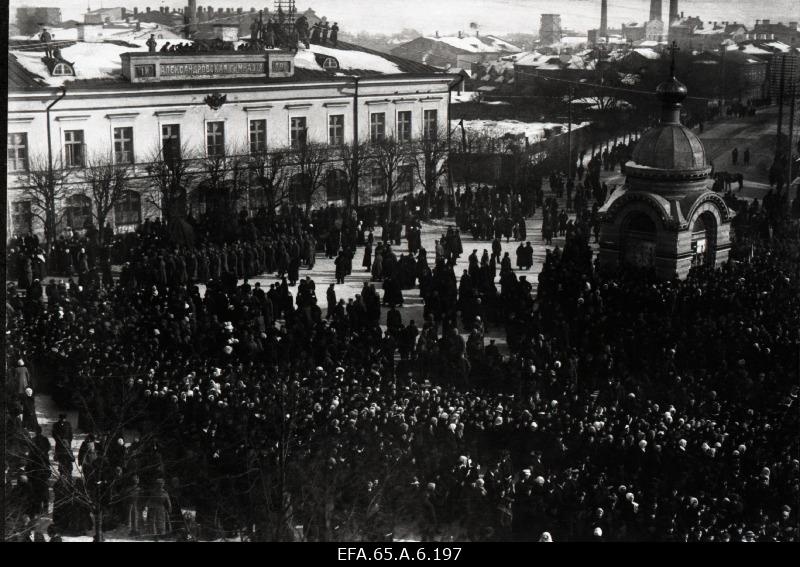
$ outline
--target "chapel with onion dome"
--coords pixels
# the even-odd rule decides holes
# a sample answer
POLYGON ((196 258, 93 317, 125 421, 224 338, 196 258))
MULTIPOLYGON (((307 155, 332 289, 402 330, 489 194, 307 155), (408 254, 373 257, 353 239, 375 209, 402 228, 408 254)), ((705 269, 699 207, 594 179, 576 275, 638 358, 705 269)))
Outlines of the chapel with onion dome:
POLYGON ((600 210, 600 241, 599 262, 601 266, 614 268, 623 265, 654 268, 659 277, 667 279, 676 275, 681 278, 687 275, 691 267, 699 265, 718 266, 727 261, 730 249, 730 224, 733 214, 719 195, 710 189, 713 181, 709 178, 712 168, 708 162, 703 144, 694 133, 680 123, 681 103, 687 96, 687 88, 674 77, 674 64, 671 78, 657 87, 656 94, 662 104, 662 117, 659 125, 649 130, 640 138, 629 162, 625 163, 626 183, 613 192, 600 210))

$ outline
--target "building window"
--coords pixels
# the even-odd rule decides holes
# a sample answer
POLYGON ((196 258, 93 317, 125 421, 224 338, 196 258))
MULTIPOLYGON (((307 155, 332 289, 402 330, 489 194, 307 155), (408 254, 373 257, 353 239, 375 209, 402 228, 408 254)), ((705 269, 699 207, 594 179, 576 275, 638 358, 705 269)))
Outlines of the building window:
POLYGON ((272 73, 291 73, 291 61, 272 61, 271 67, 272 73))
POLYGON ((172 124, 170 125, 162 125, 162 143, 163 153, 165 160, 173 160, 179 158, 181 145, 180 140, 180 125, 176 124, 172 124))
POLYGON ((73 130, 71 131, 65 131, 65 157, 66 167, 84 167, 84 134, 83 130, 73 130))
POLYGON ((54 76, 73 76, 74 74, 72 67, 70 65, 63 63, 57 63, 53 68, 51 75, 54 76))
POLYGON ((372 113, 370 116, 370 139, 373 143, 385 140, 386 133, 385 130, 385 113, 372 113))
POLYGON ((290 123, 290 141, 292 149, 298 149, 304 146, 307 140, 307 126, 306 117, 292 117, 290 123))
POLYGON ((114 209, 115 217, 115 223, 118 227, 128 225, 138 225, 141 221, 141 198, 138 192, 132 191, 125 191, 115 205, 114 209))
POLYGON ((123 127, 121 128, 114 128, 114 148, 115 162, 119 164, 130 164, 134 163, 133 144, 133 127, 123 127))
POLYGON ((29 200, 12 202, 12 221, 13 229, 16 234, 27 234, 31 232, 32 228, 32 220, 31 203, 29 200))
POLYGON ((326 57, 323 63, 323 68, 328 71, 334 71, 339 69, 339 61, 332 57, 326 57))
POLYGON ((344 171, 340 169, 332 169, 327 172, 326 180, 327 198, 328 201, 338 201, 346 198, 347 191, 347 177, 344 171))
POLYGON ((371 186, 372 192, 374 196, 384 195, 386 191, 386 180, 384 175, 382 169, 378 168, 373 168, 371 172, 371 186))
POLYGON ((28 154, 27 133, 12 133, 7 135, 7 167, 8 171, 27 171, 28 167, 28 154))
POLYGON ((339 146, 344 144, 344 115, 333 115, 329 117, 329 145, 339 146))
POLYGON ((438 113, 436 109, 429 110, 424 110, 423 121, 423 136, 427 139, 431 139, 436 138, 438 129, 438 113))
POLYGON ((66 223, 69 228, 80 230, 86 228, 92 224, 92 203, 90 198, 85 195, 80 194, 68 197, 66 201, 66 223))
POLYGON ((223 157, 225 154, 225 123, 220 121, 221 122, 207 122, 207 157, 223 157))
POLYGON ((412 133, 411 131, 412 117, 411 111, 401 111, 397 113, 397 138, 399 142, 410 142, 412 133))
POLYGON ((408 193, 413 191, 414 183, 414 170, 413 165, 406 164, 399 167, 398 172, 398 191, 402 193, 408 193))
POLYGON ((252 154, 265 151, 267 146, 267 121, 264 119, 260 120, 250 120, 250 150, 252 154))

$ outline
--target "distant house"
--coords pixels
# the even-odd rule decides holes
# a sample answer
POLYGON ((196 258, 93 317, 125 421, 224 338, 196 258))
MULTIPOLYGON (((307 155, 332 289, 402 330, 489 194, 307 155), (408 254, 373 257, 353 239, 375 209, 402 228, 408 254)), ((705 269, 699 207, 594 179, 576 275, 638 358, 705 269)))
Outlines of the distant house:
POLYGON ((800 29, 798 21, 791 21, 787 24, 776 22, 772 22, 769 20, 756 20, 752 33, 757 35, 767 35, 772 37, 761 39, 775 39, 793 47, 800 47, 800 29))
POLYGON ((125 20, 124 19, 127 14, 126 8, 120 7, 115 8, 107 8, 94 10, 84 14, 84 23, 89 24, 100 24, 125 20))
POLYGON ((650 48, 644 48, 640 47, 628 51, 619 58, 619 68, 621 72, 637 74, 645 72, 653 68, 661 58, 660 53, 650 48))
POLYGON ((738 99, 742 101, 761 99, 767 97, 768 75, 768 64, 765 59, 744 52, 744 50, 735 49, 723 52, 708 51, 698 54, 692 61, 692 72, 699 77, 705 77, 709 87, 708 95, 714 92, 722 92, 727 99, 738 99))
POLYGON ((622 25, 622 34, 628 42, 633 43, 644 41, 654 41, 658 42, 666 39, 666 35, 665 26, 663 22, 659 20, 653 20, 641 24, 634 22, 622 25))
POLYGON ((514 63, 514 82, 518 89, 532 89, 542 93, 563 91, 563 84, 556 81, 548 81, 548 79, 570 80, 574 81, 588 78, 592 76, 595 69, 596 59, 580 57, 580 55, 563 53, 559 55, 543 54, 535 51, 519 56, 514 63))
POLYGON ((497 59, 503 55, 522 52, 520 48, 494 36, 468 36, 460 33, 456 36, 433 36, 419 37, 392 49, 390 54, 414 61, 441 68, 456 67, 471 69, 473 64, 484 63, 497 59))

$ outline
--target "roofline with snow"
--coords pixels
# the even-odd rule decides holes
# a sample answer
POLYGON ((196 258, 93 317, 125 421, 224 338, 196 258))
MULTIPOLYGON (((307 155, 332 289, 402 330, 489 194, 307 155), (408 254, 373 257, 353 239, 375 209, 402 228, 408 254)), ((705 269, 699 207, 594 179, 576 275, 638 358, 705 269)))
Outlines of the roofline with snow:
MULTIPOLYGON (((317 81, 311 80, 293 81, 286 80, 265 82, 261 81, 237 82, 226 80, 172 81, 168 83, 152 83, 143 88, 141 84, 132 84, 120 80, 108 85, 93 85, 91 89, 73 88, 82 81, 69 82, 64 85, 72 98, 87 98, 95 96, 107 97, 116 95, 135 96, 164 95, 180 90, 182 94, 195 92, 207 94, 209 90, 244 91, 261 88, 277 91, 305 88, 314 88, 335 87, 351 84, 357 77, 360 85, 380 86, 382 84, 441 82, 450 88, 461 82, 461 75, 449 73, 421 74, 399 73, 373 76, 360 76, 322 77, 317 81)), ((46 86, 14 90, 9 89, 8 98, 22 100, 49 99, 51 95, 62 91, 61 86, 46 86)))

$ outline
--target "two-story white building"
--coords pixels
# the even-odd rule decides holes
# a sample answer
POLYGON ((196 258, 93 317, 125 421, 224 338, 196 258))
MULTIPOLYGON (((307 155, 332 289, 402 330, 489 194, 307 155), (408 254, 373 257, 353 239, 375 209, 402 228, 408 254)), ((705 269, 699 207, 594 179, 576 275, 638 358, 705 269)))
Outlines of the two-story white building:
MULTIPOLYGON (((418 139, 448 123, 450 89, 460 78, 418 63, 339 42, 336 48, 316 45, 294 52, 277 50, 256 51, 160 52, 167 40, 157 40, 156 52, 109 43, 75 43, 49 59, 43 51, 10 51, 8 59, 8 234, 42 230, 31 201, 25 199, 26 172, 34 165, 52 163, 54 167, 74 168, 77 172, 96 156, 106 156, 118 163, 130 164, 134 179, 129 190, 106 221, 119 230, 129 230, 157 212, 145 199, 149 183, 145 165, 167 145, 192 148, 196 155, 277 150, 306 141, 334 145, 373 141, 390 136, 400 140, 418 139)), ((80 227, 88 214, 90 201, 76 173, 65 202, 62 226, 80 227)), ((367 175, 365 191, 382 182, 367 175)))

